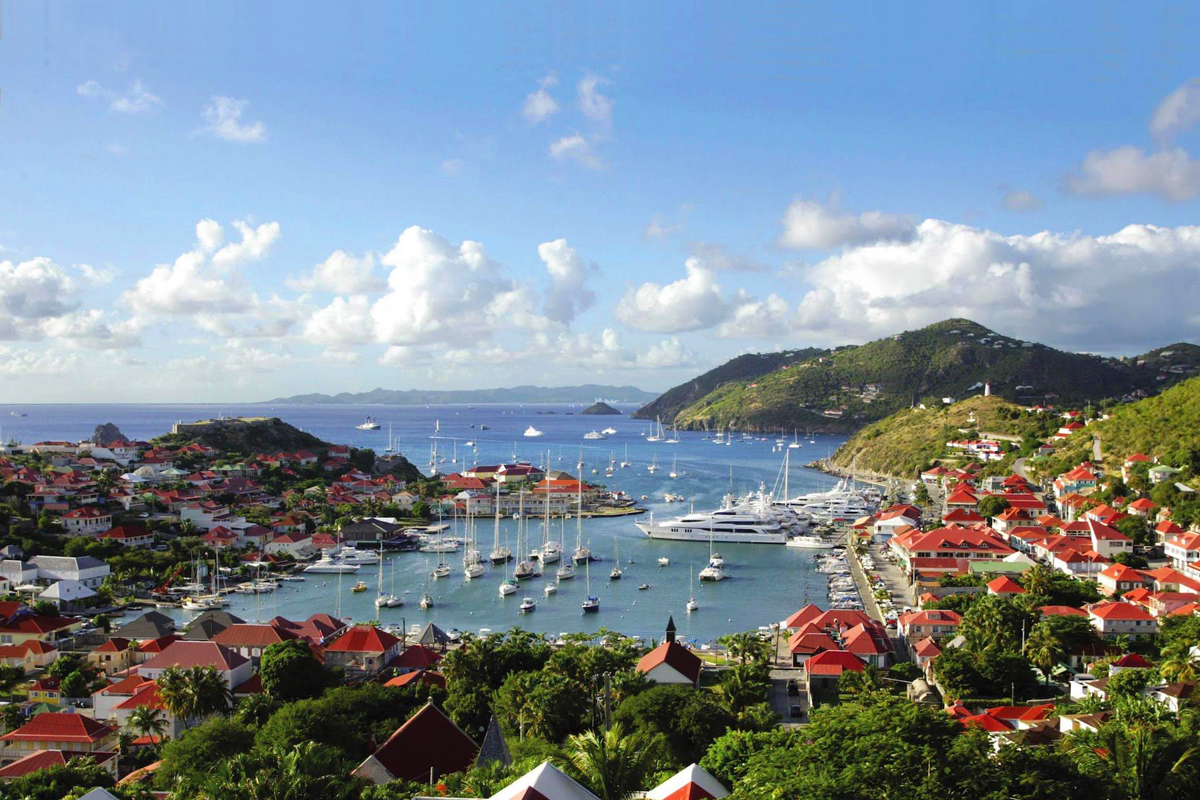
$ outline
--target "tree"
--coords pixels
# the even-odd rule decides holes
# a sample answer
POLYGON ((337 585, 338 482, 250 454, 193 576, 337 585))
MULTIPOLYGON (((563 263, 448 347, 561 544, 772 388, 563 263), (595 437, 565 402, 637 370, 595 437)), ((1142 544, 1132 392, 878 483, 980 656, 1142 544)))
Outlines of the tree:
POLYGON ((568 677, 548 670, 514 673, 507 678, 495 695, 493 710, 509 734, 536 736, 551 742, 561 742, 566 736, 583 730, 590 695, 578 691, 568 677))
POLYGON ((1031 625, 1028 615, 1024 613, 1009 600, 996 595, 985 595, 976 600, 963 616, 958 631, 964 638, 969 649, 975 652, 1014 652, 1019 649, 1022 629, 1028 630, 1031 625))
POLYGON ((739 714, 750 706, 766 701, 769 688, 769 673, 765 665, 751 665, 741 664, 724 671, 720 689, 726 705, 733 714, 739 714))
POLYGON ((1052 671, 1055 665, 1065 660, 1068 654, 1065 643, 1059 631, 1046 620, 1035 624, 1026 642, 1024 652, 1031 662, 1042 671, 1045 682, 1049 683, 1052 671))
POLYGON ((78 698, 85 697, 88 693, 88 684, 83 674, 79 670, 75 670, 62 679, 60 686, 62 696, 70 698, 78 698))
POLYGON ((618 724, 605 732, 590 731, 572 736, 568 741, 568 752, 571 762, 578 771, 584 783, 602 800, 623 800, 634 792, 644 789, 648 778, 658 767, 662 747, 661 738, 641 732, 628 733, 618 724))
POLYGON ((24 672, 23 668, 16 666, 0 665, 0 693, 7 694, 12 701, 12 693, 16 686, 24 679, 24 672))
POLYGON ((296 639, 270 644, 263 652, 259 669, 264 692, 274 699, 285 702, 319 695, 325 686, 327 676, 320 662, 315 657, 305 640, 296 639))
POLYGON ((932 503, 932 499, 927 487, 923 481, 917 482, 917 484, 912 496, 913 503, 922 508, 928 508, 932 503))
POLYGON ((226 758, 249 750, 254 744, 254 735, 246 726, 222 717, 214 717, 183 733, 179 738, 168 741, 162 748, 161 755, 163 763, 160 772, 168 782, 181 781, 194 785, 202 783, 215 764, 226 758))
POLYGON ((1153 544, 1154 537, 1145 517, 1130 515, 1116 522, 1114 527, 1131 539, 1134 545, 1143 546, 1153 544))
POLYGON ((280 703, 268 694, 258 693, 244 698, 238 702, 235 711, 235 719, 245 725, 252 727, 257 727, 265 723, 280 708, 280 703))
POLYGON ((200 796, 204 798, 243 798, 247 800, 339 800, 358 796, 356 784, 347 775, 350 765, 344 762, 336 749, 307 741, 288 749, 280 748, 239 754, 225 761, 204 783, 200 796))
POLYGON ((699 763, 705 769, 729 788, 736 783, 745 775, 751 758, 764 750, 779 748, 791 748, 799 743, 799 737, 792 731, 778 729, 766 732, 756 732, 731 730, 713 742, 699 763))
POLYGON ((712 693, 698 691, 690 686, 672 685, 656 685, 624 701, 617 709, 613 716, 614 723, 619 723, 627 730, 644 732, 648 736, 661 733, 674 763, 680 766, 699 760, 712 742, 735 724, 735 717, 712 693))
POLYGON ((1196 797, 1200 787, 1197 771, 1197 750, 1194 734, 1170 723, 1138 711, 1130 714, 1127 707, 1118 709, 1115 719, 1105 725, 1095 734, 1085 732, 1073 735, 1070 740, 1071 753, 1082 772, 1111 787, 1111 795, 1119 800, 1171 800, 1196 797))
POLYGON ((79 790, 89 790, 96 787, 111 788, 114 784, 114 780, 107 770, 99 766, 90 758, 73 758, 65 765, 58 765, 35 771, 23 776, 10 780, 4 787, 4 797, 25 800, 60 800, 74 794, 79 790))
POLYGON ((1200 660, 1193 653, 1194 645, 1192 641, 1185 639, 1177 639, 1162 648, 1163 661, 1158 665, 1163 679, 1171 682, 1188 681, 1195 681, 1200 675, 1200 660))
POLYGON ((1023 575, 1020 582, 1026 593, 1042 597, 1049 597, 1053 572, 1050 568, 1040 564, 1034 564, 1023 575))
POLYGON ((127 722, 128 727, 140 736, 146 737, 163 738, 169 726, 161 710, 152 707, 147 705, 143 705, 136 708, 131 714, 127 722))
POLYGON ((989 519, 998 516, 1010 506, 1009 501, 999 495, 987 495, 980 500, 978 507, 979 513, 984 517, 989 519))
POLYGON ((840 677, 838 687, 839 691, 851 694, 860 694, 877 690, 883 687, 878 668, 869 663, 861 672, 846 671, 840 677))

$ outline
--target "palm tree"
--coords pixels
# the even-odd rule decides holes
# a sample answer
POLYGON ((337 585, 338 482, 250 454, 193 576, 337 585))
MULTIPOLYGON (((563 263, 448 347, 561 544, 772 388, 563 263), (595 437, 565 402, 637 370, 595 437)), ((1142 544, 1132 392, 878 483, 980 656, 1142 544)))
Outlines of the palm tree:
POLYGON ((136 708, 129 718, 127 725, 140 736, 161 739, 165 734, 169 726, 166 719, 160 710, 147 705, 143 705, 136 708))
POLYGON ((644 788, 647 778, 658 766, 661 736, 648 739, 640 731, 627 735, 620 724, 603 733, 589 731, 569 737, 567 744, 568 756, 589 788, 602 800, 623 800, 633 792, 644 788))
POLYGON ((1164 679, 1168 681, 1195 681, 1200 673, 1200 666, 1197 659, 1193 654, 1193 644, 1185 638, 1174 642, 1162 651, 1163 660, 1160 666, 1160 671, 1164 679))
POLYGON ((287 750, 276 747, 265 753, 242 753, 223 762, 195 795, 202 800, 224 800, 233 796, 245 800, 293 800, 299 798, 320 798, 324 800, 342 800, 357 795, 355 783, 344 778, 337 751, 330 747, 312 742, 305 742, 287 750))
POLYGON ((766 699, 766 687, 758 673, 756 668, 744 665, 740 665, 725 671, 720 690, 725 699, 725 703, 732 713, 737 714, 741 712, 751 705, 762 702, 766 699))
POLYGON ((187 673, 194 699, 197 716, 207 716, 218 713, 227 714, 232 706, 232 692, 224 677, 214 667, 192 667, 187 673))
POLYGON ((1116 797, 1131 800, 1156 800, 1190 796, 1189 787, 1196 776, 1195 759, 1200 750, 1183 730, 1173 725, 1164 725, 1151 718, 1126 718, 1108 723, 1094 736, 1079 736, 1075 754, 1080 761, 1098 766, 1102 774, 1106 774, 1114 789, 1116 797))
POLYGON ((1048 625, 1044 623, 1040 623, 1034 626, 1025 644, 1025 656, 1042 671, 1045 682, 1049 683, 1051 670, 1067 656, 1065 645, 1060 636, 1048 625))
POLYGON ((190 680, 186 672, 176 667, 170 667, 162 672, 157 679, 159 696, 164 706, 177 720, 186 721, 197 716, 194 693, 192 692, 190 680))
POLYGON ((1047 567, 1041 564, 1036 564, 1026 571, 1022 579, 1022 584, 1028 594, 1045 597, 1049 596, 1050 585, 1053 572, 1047 567))

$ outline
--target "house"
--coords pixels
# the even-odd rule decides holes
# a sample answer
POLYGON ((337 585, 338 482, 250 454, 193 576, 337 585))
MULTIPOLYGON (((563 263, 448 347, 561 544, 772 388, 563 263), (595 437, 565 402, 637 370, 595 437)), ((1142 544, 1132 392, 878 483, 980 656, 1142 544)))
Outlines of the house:
POLYGON ((108 676, 124 671, 134 664, 134 654, 137 650, 135 643, 128 639, 121 637, 112 637, 87 654, 87 662, 94 670, 108 676))
POLYGON ((66 533, 71 536, 94 535, 109 530, 112 526, 113 516, 111 512, 90 505, 71 510, 62 516, 61 522, 66 533))
MULTIPOLYGON (((113 777, 117 777, 118 754, 114 752, 106 753, 89 752, 87 753, 51 749, 47 750, 35 750, 28 755, 0 768, 0 782, 5 782, 53 767, 67 765, 71 759, 83 756, 92 758, 98 766, 102 767, 113 777)), ((96 789, 80 797, 79 800, 117 800, 114 795, 102 789, 96 789)))
POLYGON ((729 796, 729 791, 707 771, 693 763, 669 778, 645 794, 646 800, 716 800, 729 796))
POLYGON ((7 666, 16 666, 27 672, 37 669, 47 667, 57 659, 59 652, 56 646, 39 640, 31 640, 18 644, 8 644, 0 645, 0 664, 7 666))
POLYGON ((488 800, 598 800, 597 796, 569 777, 547 760, 491 796, 488 800))
POLYGON ((50 583, 57 581, 75 581, 92 590, 100 587, 111 572, 109 565, 100 559, 90 556, 79 557, 36 555, 29 559, 28 563, 37 567, 39 581, 50 583))
POLYGON ((401 673, 407 673, 426 670, 434 667, 442 660, 442 656, 435 651, 420 644, 414 644, 406 649, 387 666, 401 673))
POLYGON ((1171 562, 1172 566, 1179 570, 1184 570, 1191 564, 1200 559, 1200 534, 1184 532, 1168 536, 1164 542, 1164 553, 1171 562))
POLYGON ((930 674, 930 670, 932 663, 941 653, 941 649, 932 638, 928 637, 915 643, 911 648, 912 656, 915 664, 923 670, 927 676, 930 674))
POLYGON ((880 624, 873 620, 868 623, 861 623, 842 634, 841 641, 841 649, 853 654, 866 663, 882 669, 888 666, 894 651, 894 647, 890 638, 880 624))
POLYGON ((880 513, 872 527, 872 539, 875 543, 882 544, 887 542, 897 530, 907 527, 917 528, 920 524, 921 513, 918 509, 910 505, 903 505, 890 508, 880 513))
POLYGON ((1132 638, 1141 638, 1154 635, 1157 631, 1157 622, 1149 612, 1141 607, 1130 603, 1120 602, 1103 602, 1088 607, 1087 610, 1093 625, 1102 637, 1111 638, 1120 635, 1127 635, 1132 638))
POLYGON ((61 680, 57 677, 49 676, 30 682, 27 692, 29 702, 36 704, 41 703, 56 706, 61 705, 63 699, 60 688, 61 680))
POLYGON ((948 609, 925 609, 900 615, 898 619, 898 629, 902 637, 909 643, 924 639, 930 639, 936 642, 955 635, 961 622, 961 616, 958 612, 948 609))
POLYGON ((988 594, 1009 597, 1020 594, 1024 594, 1025 590, 1017 583, 1007 576, 1000 576, 989 582, 986 587, 988 594))
POLYGON ((75 581, 64 580, 56 582, 39 593, 38 599, 52 604, 60 610, 74 609, 79 602, 98 596, 91 589, 75 581))
POLYGON ((378 628, 368 625, 357 625, 346 630, 324 648, 325 662, 326 667, 342 666, 348 673, 357 673, 378 674, 394 659, 400 654, 402 644, 400 639, 378 628))
POLYGON ((823 652, 809 659, 805 666, 805 679, 809 697, 817 704, 820 696, 836 695, 840 677, 844 671, 863 672, 867 665, 854 654, 839 650, 823 652))
POLYGON ((245 623, 243 619, 221 609, 211 609, 203 612, 190 622, 186 632, 182 638, 189 641, 211 641, 219 634, 231 626, 245 623))
POLYGON ((1074 468, 1056 478, 1053 483, 1053 492, 1056 499, 1072 493, 1081 494, 1093 491, 1098 485, 1098 475, 1085 464, 1074 468))
POLYGON ((116 749, 116 730, 81 714, 69 713, 46 712, 36 716, 24 725, 1 737, 0 761, 10 763, 39 751, 68 749, 74 754, 91 754, 110 753, 116 749))
POLYGON ((443 712, 430 702, 410 718, 387 739, 374 753, 366 758, 351 774, 379 785, 399 780, 424 782, 442 775, 464 771, 472 766, 479 749, 475 742, 447 717, 443 712))
POLYGON ((150 611, 145 613, 114 631, 110 636, 118 636, 137 641, 159 639, 175 632, 175 624, 174 620, 158 611, 150 611))
POLYGON ((667 640, 641 658, 636 667, 637 671, 643 673, 649 681, 661 684, 680 684, 698 687, 702 664, 701 659, 676 642, 673 635, 667 640))
POLYGON ((1185 705, 1196 695, 1197 685, 1196 681, 1186 681, 1167 684, 1149 688, 1148 693, 1151 698, 1166 706, 1174 713, 1179 713, 1185 705))
POLYGON ((1152 484, 1158 484, 1166 481, 1171 480, 1183 470, 1162 464, 1158 464, 1150 468, 1147 473, 1148 477, 1152 484))
POLYGON ((403 528, 398 524, 374 518, 366 518, 344 526, 339 531, 343 540, 353 543, 358 542, 378 542, 393 538, 403 528))
POLYGON ((793 667, 802 667, 809 658, 827 650, 835 650, 840 649, 838 643, 831 638, 827 632, 817 629, 815 625, 810 624, 804 629, 796 631, 789 638, 789 648, 792 658, 793 667))
POLYGON ((1110 597, 1118 596, 1137 588, 1142 587, 1152 588, 1155 581, 1145 573, 1120 563, 1113 563, 1100 572, 1097 581, 1101 592, 1110 597))
POLYGON ((146 528, 139 525, 119 525, 97 535, 98 539, 115 541, 127 548, 143 548, 152 547, 154 540, 154 535, 146 528))
POLYGON ((0 627, 0 644, 20 644, 32 641, 39 641, 53 643, 72 635, 83 627, 84 621, 78 618, 38 615, 23 611, 4 620, 0 627))
POLYGON ((238 653, 247 658, 257 667, 263 652, 270 645, 299 638, 291 631, 266 624, 233 624, 218 632, 211 640, 238 653))
POLYGON ((1143 497, 1133 501, 1126 506, 1126 510, 1132 515, 1148 518, 1153 514, 1158 507, 1154 502, 1147 498, 1143 497))
POLYGON ((171 668, 188 669, 194 667, 211 667, 217 670, 231 689, 243 683, 253 675, 253 669, 250 660, 240 654, 213 642, 178 641, 170 645, 159 654, 137 667, 138 674, 145 679, 156 680, 165 671, 171 668))

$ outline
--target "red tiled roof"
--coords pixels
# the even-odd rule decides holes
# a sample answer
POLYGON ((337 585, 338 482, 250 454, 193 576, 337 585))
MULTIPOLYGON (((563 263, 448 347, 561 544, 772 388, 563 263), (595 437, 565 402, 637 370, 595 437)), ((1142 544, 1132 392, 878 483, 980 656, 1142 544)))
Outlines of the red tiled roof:
POLYGON ((425 669, 436 665, 443 657, 436 652, 419 644, 413 644, 390 662, 389 667, 405 669, 425 669))
POLYGON ((699 679, 702 663, 700 658, 674 641, 668 641, 661 644, 641 658, 636 667, 639 672, 646 673, 665 663, 694 683, 699 679))
POLYGON ((98 764, 103 764, 115 757, 116 753, 88 752, 78 752, 55 750, 38 750, 0 769, 0 781, 6 781, 56 766, 65 766, 72 758, 83 757, 93 758, 98 764))
POLYGON ((32 742, 37 741, 75 743, 94 743, 102 740, 114 732, 113 728, 79 714, 46 712, 38 715, 21 727, 1 737, 0 741, 21 741, 32 742))
POLYGON ((374 752, 373 757, 396 778, 411 781, 427 781, 432 771, 435 776, 464 771, 473 764, 478 748, 474 742, 433 704, 429 703, 405 722, 374 752))
POLYGON ((250 647, 265 647, 279 642, 298 638, 297 634, 289 630, 266 624, 252 624, 245 623, 230 625, 213 637, 212 641, 229 648, 250 647))
POLYGON ((805 664, 805 668, 809 675, 828 675, 839 676, 846 670, 860 672, 865 669, 865 663, 855 655, 846 651, 832 650, 820 653, 809 659, 805 664))
POLYGON ((1043 616, 1087 616, 1087 613, 1080 609, 1074 607, 1063 605, 1047 605, 1039 609, 1043 616))
POLYGON ((328 652, 384 653, 393 648, 401 640, 394 636, 373 626, 367 625, 359 625, 351 628, 339 636, 324 649, 328 652))
POLYGON ((987 585, 988 590, 994 594, 1022 594, 1026 592, 1020 585, 1010 578, 1006 576, 1000 576, 989 582, 987 585))
POLYGON ((175 667, 185 669, 198 666, 202 667, 210 666, 222 671, 229 671, 247 662, 247 658, 213 641, 176 641, 150 660, 140 665, 140 669, 154 670, 175 667))
POLYGON ((446 688, 446 680, 443 674, 439 672, 430 670, 420 670, 402 674, 387 681, 384 685, 390 687, 402 687, 415 682, 421 682, 446 688))
POLYGON ((1150 620, 1154 618, 1140 606, 1122 602, 1108 602, 1091 606, 1090 613, 1104 620, 1150 620))

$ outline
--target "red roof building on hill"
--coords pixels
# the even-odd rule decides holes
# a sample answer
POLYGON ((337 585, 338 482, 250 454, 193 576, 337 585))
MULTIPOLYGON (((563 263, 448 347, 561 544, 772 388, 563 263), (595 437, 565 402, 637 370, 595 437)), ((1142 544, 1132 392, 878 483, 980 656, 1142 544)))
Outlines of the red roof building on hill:
POLYGON ((1024 594, 1025 590, 1017 583, 1008 576, 1000 576, 993 580, 987 584, 987 590, 989 594, 1005 596, 1024 594))
POLYGON ((388 666, 392 668, 404 671, 423 670, 434 666, 442 660, 442 656, 437 652, 419 644, 415 644, 407 648, 391 662, 388 666))
POLYGON ((702 663, 700 658, 673 640, 667 640, 641 658, 635 668, 653 682, 658 683, 699 685, 702 663))
POLYGON ((402 643, 400 639, 376 627, 369 625, 357 625, 346 630, 324 648, 326 666, 341 666, 348 671, 377 674, 399 655, 402 643))
POLYGON ((863 672, 867 665, 854 654, 844 651, 836 650, 823 652, 809 659, 806 665, 806 672, 808 676, 839 676, 845 671, 863 672))
POLYGON ((384 784, 395 780, 426 781, 447 774, 464 771, 472 765, 479 747, 437 707, 429 703, 405 722, 370 756, 355 769, 352 774, 376 784, 384 784))
POLYGON ((80 752, 49 749, 34 751, 0 769, 0 782, 5 782, 56 766, 65 766, 72 758, 89 757, 115 777, 117 768, 117 752, 80 752))
POLYGON ((0 738, 4 745, 1 755, 5 758, 21 758, 35 751, 44 750, 58 750, 65 747, 74 752, 85 754, 108 752, 116 748, 116 729, 88 717, 73 713, 54 713, 46 712, 38 715, 22 726, 0 738))
POLYGON ((424 683, 446 689, 446 679, 442 673, 431 670, 420 670, 401 674, 387 681, 384 686, 399 688, 414 683, 424 683))

